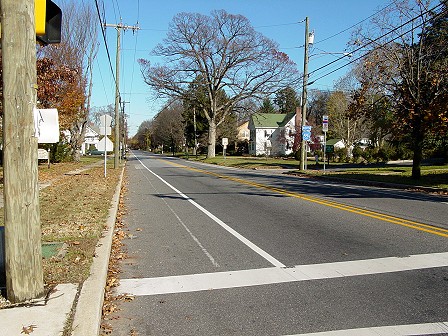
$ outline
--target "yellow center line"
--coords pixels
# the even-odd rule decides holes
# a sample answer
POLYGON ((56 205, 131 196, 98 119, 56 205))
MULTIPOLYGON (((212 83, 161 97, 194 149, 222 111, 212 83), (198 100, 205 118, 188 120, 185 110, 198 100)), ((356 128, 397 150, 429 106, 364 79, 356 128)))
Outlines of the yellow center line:
POLYGON ((304 200, 318 204, 323 205, 356 214, 403 226, 436 235, 448 238, 448 229, 438 227, 401 218, 377 212, 348 205, 341 203, 307 195, 289 191, 282 189, 258 183, 212 172, 197 168, 190 167, 162 159, 158 159, 177 167, 209 175, 247 185, 271 191, 288 196, 304 200))

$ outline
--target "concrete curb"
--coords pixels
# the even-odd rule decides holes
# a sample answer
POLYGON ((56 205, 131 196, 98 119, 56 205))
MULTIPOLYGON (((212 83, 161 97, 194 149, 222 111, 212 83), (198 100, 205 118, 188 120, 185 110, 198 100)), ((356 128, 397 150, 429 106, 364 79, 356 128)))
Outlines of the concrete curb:
POLYGON ((94 259, 90 271, 90 277, 83 283, 75 310, 74 320, 72 326, 72 336, 90 336, 99 335, 102 313, 102 307, 104 299, 104 293, 108 270, 109 260, 111 249, 115 223, 118 210, 121 189, 124 171, 125 167, 123 167, 119 181, 110 207, 108 218, 104 232, 104 236, 98 242, 95 252, 96 257, 94 259))

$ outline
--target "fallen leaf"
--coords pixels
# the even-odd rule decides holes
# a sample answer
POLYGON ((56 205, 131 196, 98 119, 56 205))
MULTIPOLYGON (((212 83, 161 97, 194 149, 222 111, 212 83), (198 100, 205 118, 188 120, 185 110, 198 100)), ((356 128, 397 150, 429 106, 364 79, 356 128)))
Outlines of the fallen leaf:
POLYGON ((22 329, 21 334, 25 334, 28 335, 32 333, 37 326, 35 325, 30 325, 28 326, 23 326, 22 329))

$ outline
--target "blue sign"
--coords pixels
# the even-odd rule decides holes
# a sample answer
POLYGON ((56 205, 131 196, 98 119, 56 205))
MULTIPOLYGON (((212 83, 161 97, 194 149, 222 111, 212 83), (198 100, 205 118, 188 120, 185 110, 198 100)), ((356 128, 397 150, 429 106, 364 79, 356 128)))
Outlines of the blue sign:
POLYGON ((302 126, 302 140, 306 141, 310 141, 311 139, 311 131, 312 127, 310 126, 302 126))

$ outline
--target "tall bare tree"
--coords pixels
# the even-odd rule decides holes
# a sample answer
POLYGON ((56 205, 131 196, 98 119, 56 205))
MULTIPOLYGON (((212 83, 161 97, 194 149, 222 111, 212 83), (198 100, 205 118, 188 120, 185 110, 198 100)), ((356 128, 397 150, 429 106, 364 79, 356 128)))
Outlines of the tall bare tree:
POLYGON ((92 73, 93 63, 97 53, 98 47, 97 39, 98 31, 98 23, 95 15, 95 11, 92 4, 84 0, 62 0, 61 7, 64 15, 67 19, 62 21, 62 42, 58 45, 50 45, 44 48, 42 56, 50 58, 57 64, 76 70, 78 74, 77 80, 84 96, 82 100, 78 99, 79 104, 68 106, 61 106, 60 108, 65 109, 64 113, 71 116, 71 121, 68 127, 70 134, 70 146, 72 158, 76 161, 79 161, 81 147, 84 139, 90 106, 90 100, 92 89, 92 73))
POLYGON ((295 64, 284 53, 277 51, 279 45, 254 30, 247 18, 243 16, 230 14, 223 10, 211 12, 211 16, 191 13, 181 13, 175 16, 170 24, 168 33, 163 43, 158 45, 153 51, 154 55, 164 57, 165 65, 151 65, 149 61, 143 59, 139 60, 144 80, 151 87, 159 94, 166 97, 176 96, 182 99, 189 99, 190 91, 188 86, 199 78, 204 81, 207 92, 207 104, 200 102, 202 110, 208 121, 208 150, 207 157, 215 157, 216 129, 237 104, 246 99, 256 97, 263 97, 289 85, 293 86, 298 79, 298 75, 295 64), (221 104, 217 103, 220 90, 224 90, 228 98, 221 104))

